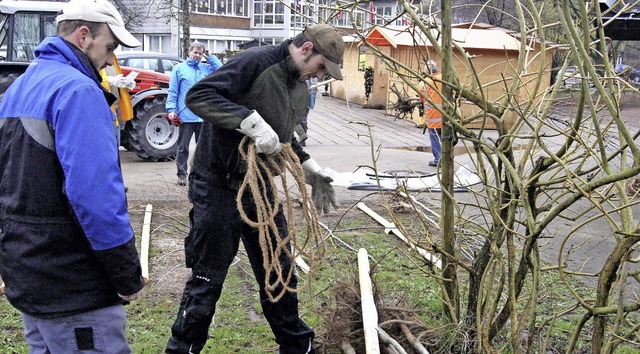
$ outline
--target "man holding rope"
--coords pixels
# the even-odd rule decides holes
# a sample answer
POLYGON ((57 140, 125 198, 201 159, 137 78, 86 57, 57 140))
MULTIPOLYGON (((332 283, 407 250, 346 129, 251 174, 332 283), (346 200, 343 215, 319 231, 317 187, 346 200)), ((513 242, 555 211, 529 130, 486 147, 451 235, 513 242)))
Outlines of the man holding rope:
MULTIPOLYGON (((195 84, 186 97, 187 106, 204 121, 190 179, 189 197, 194 206, 190 213, 191 230, 185 241, 186 266, 192 268, 192 275, 186 284, 177 317, 167 347, 167 353, 198 353, 203 349, 225 278, 242 239, 259 287, 261 305, 279 346, 279 354, 313 353, 313 331, 298 315, 297 280, 294 272, 289 230, 285 216, 279 204, 277 192, 271 183, 272 172, 285 174, 277 168, 294 159, 293 171, 297 181, 295 166, 301 162, 308 183, 312 186, 313 200, 318 210, 327 212, 332 204, 336 208, 335 194, 331 185, 332 180, 318 164, 305 153, 293 134, 295 127, 307 112, 309 95, 305 80, 315 77, 321 80, 330 76, 342 80, 341 66, 344 50, 342 36, 330 25, 309 26, 293 39, 278 45, 253 48, 241 54, 204 79, 195 84), (255 185, 256 181, 263 182, 264 188, 244 192, 247 185, 255 185)), ((307 190, 300 190, 304 200, 307 190)))

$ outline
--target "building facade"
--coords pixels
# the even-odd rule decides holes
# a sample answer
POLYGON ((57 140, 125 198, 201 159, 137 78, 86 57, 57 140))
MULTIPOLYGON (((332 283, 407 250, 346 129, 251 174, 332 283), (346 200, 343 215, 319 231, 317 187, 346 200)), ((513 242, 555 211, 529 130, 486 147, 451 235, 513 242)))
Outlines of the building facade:
MULTIPOLYGON (((288 3, 277 0, 190 0, 190 40, 197 40, 205 44, 206 48, 222 57, 227 53, 246 48, 242 44, 277 44, 298 34, 309 24, 328 23, 348 33, 353 32, 353 24, 364 31, 373 25, 406 25, 406 18, 396 16, 403 11, 396 1, 378 1, 367 3, 365 8, 353 8, 343 1, 329 0, 320 0, 312 2, 304 0, 292 0, 288 3)), ((183 37, 180 18, 184 12, 180 7, 182 0, 146 0, 144 8, 139 8, 140 0, 120 1, 133 10, 129 28, 143 45, 132 50, 155 51, 180 56, 181 41, 183 37)))

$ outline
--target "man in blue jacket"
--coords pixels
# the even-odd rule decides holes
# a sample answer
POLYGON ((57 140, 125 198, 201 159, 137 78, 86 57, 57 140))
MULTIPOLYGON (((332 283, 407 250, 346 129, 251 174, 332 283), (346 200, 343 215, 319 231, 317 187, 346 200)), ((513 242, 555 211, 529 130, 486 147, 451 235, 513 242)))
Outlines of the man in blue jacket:
POLYGON ((178 181, 178 185, 186 186, 186 177, 188 174, 188 168, 189 146, 191 139, 194 134, 197 143, 203 120, 192 112, 185 104, 185 98, 188 91, 194 84, 218 68, 223 65, 215 55, 208 55, 206 58, 207 62, 201 62, 205 49, 203 44, 197 41, 193 41, 190 45, 188 54, 189 58, 184 62, 176 66, 172 70, 166 107, 168 114, 167 118, 176 126, 180 126, 177 145, 176 160, 178 181))
POLYGON ((129 218, 121 171, 118 165, 118 151, 113 134, 114 115, 109 107, 114 97, 100 86, 99 70, 113 63, 113 51, 118 46, 135 47, 141 45, 125 28, 120 13, 106 0, 71 0, 56 19, 58 35, 46 38, 35 50, 36 58, 22 75, 7 90, 0 104, 0 273, 6 285, 5 293, 11 304, 21 311, 25 328, 24 335, 32 353, 131 353, 125 337, 126 315, 122 304, 140 297, 144 283, 134 237, 129 218))

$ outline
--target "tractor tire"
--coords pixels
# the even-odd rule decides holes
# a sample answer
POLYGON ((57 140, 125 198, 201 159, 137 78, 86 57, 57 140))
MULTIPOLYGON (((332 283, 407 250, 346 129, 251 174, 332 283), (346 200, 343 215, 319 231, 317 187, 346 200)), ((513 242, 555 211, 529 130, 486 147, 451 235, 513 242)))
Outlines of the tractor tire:
POLYGON ((121 130, 120 141, 120 145, 128 151, 134 151, 132 145, 129 141, 129 135, 125 133, 126 127, 132 123, 128 122, 124 122, 123 124, 125 125, 123 129, 121 130))
POLYGON ((124 132, 124 139, 134 152, 141 158, 148 161, 166 161, 175 159, 176 154, 179 129, 168 122, 165 116, 166 112, 165 108, 166 96, 156 96, 145 100, 136 105, 135 110, 135 117, 127 123, 124 132))

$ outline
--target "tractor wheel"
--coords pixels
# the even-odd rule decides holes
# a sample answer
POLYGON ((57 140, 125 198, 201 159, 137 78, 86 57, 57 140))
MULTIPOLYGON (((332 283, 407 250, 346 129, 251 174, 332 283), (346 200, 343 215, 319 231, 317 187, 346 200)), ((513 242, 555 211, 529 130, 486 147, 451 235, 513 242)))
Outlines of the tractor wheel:
POLYGON ((147 99, 135 106, 135 117, 126 125, 124 133, 126 135, 125 139, 133 151, 142 159, 150 161, 167 161, 175 158, 177 148, 176 144, 178 139, 178 128, 170 124, 165 117, 166 112, 165 109, 166 96, 156 96, 153 98, 147 99))
POLYGON ((132 124, 128 122, 123 122, 124 126, 125 127, 121 130, 120 141, 120 145, 128 151, 134 151, 132 146, 130 142, 129 141, 129 136, 125 131, 128 125, 132 124))

